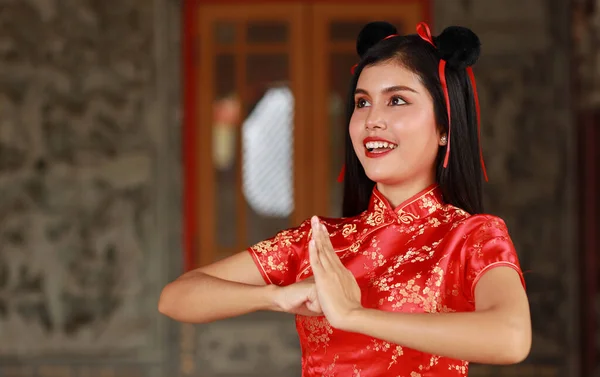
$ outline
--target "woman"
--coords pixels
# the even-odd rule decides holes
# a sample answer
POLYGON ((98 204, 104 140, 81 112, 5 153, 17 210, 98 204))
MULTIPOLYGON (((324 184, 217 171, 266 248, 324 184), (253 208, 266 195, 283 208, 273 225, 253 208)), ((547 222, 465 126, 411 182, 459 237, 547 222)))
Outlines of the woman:
POLYGON ((286 230, 240 254, 186 274, 164 288, 158 310, 178 321, 202 323, 261 310, 294 312, 302 350, 303 376, 466 376, 469 363, 508 364, 521 362, 529 353, 532 338, 529 309, 518 259, 504 222, 495 216, 482 214, 482 178, 485 172, 478 141, 479 115, 475 83, 470 66, 479 58, 479 39, 468 29, 452 27, 433 39, 426 24, 419 24, 417 35, 397 36, 395 28, 385 22, 369 23, 359 35, 357 47, 361 60, 353 70, 344 182, 344 219, 311 218, 296 228, 286 230))

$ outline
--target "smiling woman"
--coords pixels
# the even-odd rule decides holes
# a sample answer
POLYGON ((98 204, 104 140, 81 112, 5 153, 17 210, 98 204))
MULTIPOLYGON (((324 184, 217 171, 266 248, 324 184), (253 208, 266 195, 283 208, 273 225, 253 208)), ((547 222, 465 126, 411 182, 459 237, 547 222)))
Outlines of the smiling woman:
POLYGON ((531 343, 529 309, 518 257, 503 219, 483 213, 481 189, 485 172, 479 144, 479 117, 477 93, 471 67, 479 56, 479 38, 468 29, 452 27, 433 39, 426 24, 418 24, 416 35, 399 36, 392 25, 378 21, 367 25, 358 36, 357 49, 361 60, 353 70, 352 89, 349 94, 342 219, 312 217, 295 228, 284 230, 236 255, 188 273, 164 288, 158 310, 179 321, 203 323, 264 309, 296 314, 296 323, 302 348, 303 376, 466 376, 469 362, 496 364, 518 363, 528 355, 531 343))

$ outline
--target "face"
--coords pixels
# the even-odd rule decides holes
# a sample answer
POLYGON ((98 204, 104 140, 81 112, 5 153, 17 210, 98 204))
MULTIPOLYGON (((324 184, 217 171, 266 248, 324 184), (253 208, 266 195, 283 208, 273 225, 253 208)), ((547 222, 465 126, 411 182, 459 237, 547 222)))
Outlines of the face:
POLYGON ((380 185, 396 185, 414 181, 435 181, 435 172, 434 165, 439 146, 442 145, 441 136, 436 125, 432 99, 418 77, 411 71, 395 63, 384 63, 367 67, 361 72, 355 93, 355 106, 349 127, 349 131, 354 149, 368 177, 380 185))

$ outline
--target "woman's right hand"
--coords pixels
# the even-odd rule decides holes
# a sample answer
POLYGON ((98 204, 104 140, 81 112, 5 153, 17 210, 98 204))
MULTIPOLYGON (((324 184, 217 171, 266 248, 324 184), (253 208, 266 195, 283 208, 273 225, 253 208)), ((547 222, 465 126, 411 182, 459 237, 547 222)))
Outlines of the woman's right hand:
POLYGON ((323 315, 320 304, 318 300, 314 278, 311 277, 305 280, 283 287, 279 287, 275 292, 274 300, 278 310, 284 312, 306 316, 321 316, 323 315))

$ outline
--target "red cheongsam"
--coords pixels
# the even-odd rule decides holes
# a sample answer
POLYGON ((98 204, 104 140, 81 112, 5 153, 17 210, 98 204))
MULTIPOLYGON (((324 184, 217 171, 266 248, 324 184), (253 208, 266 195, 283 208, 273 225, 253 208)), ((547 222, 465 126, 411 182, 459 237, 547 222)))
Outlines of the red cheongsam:
MULTIPOLYGON (((342 262, 355 276, 362 292, 362 305, 367 308, 409 313, 467 312, 474 310, 474 288, 483 273, 494 267, 505 266, 515 269, 523 279, 516 252, 503 219, 489 215, 471 215, 460 209, 443 202, 439 187, 434 185, 419 193, 394 209, 375 187, 368 209, 357 217, 336 219, 321 219, 327 228, 335 250, 342 262)), ((302 377, 382 377, 466 376, 469 362, 425 353, 368 336, 334 329, 323 316, 317 317, 295 316, 302 352, 302 377)), ((266 283, 284 286, 305 279, 312 275, 308 257, 308 244, 311 227, 308 219, 298 227, 280 232, 274 237, 252 246, 249 250, 266 283)))

